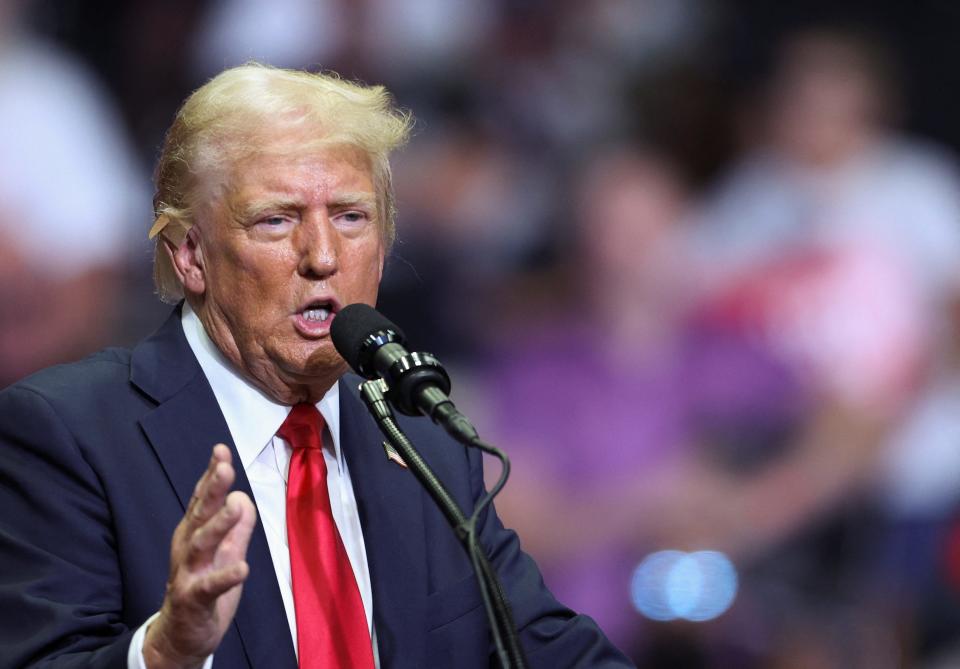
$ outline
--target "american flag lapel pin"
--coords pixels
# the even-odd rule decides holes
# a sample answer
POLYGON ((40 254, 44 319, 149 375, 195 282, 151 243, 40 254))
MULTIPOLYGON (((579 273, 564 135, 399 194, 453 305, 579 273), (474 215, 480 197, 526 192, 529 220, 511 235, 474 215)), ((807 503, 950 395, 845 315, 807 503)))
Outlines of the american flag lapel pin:
POLYGON ((394 447, 385 441, 382 444, 388 459, 405 468, 409 467, 394 447))

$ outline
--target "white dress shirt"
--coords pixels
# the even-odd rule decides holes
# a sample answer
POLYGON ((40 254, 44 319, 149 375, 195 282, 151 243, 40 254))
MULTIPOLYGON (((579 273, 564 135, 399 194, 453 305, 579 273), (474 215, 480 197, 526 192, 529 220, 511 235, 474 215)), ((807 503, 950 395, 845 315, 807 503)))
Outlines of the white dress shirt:
MULTIPOLYGON (((228 426, 253 493, 261 523, 265 532, 295 650, 297 635, 286 527, 286 486, 292 447, 276 434, 292 407, 275 402, 237 373, 209 338, 196 314, 184 302, 181 321, 187 341, 208 380, 228 426)), ((327 481, 333 517, 349 558, 360 592, 373 644, 375 666, 380 667, 372 615, 372 592, 363 536, 349 470, 340 447, 338 383, 334 385, 316 406, 327 423, 328 431, 324 436, 323 453, 327 467, 327 481)), ((151 618, 138 629, 131 643, 127 661, 130 669, 146 669, 142 657, 143 639, 151 618)), ((212 655, 205 664, 205 669, 211 667, 212 655)))

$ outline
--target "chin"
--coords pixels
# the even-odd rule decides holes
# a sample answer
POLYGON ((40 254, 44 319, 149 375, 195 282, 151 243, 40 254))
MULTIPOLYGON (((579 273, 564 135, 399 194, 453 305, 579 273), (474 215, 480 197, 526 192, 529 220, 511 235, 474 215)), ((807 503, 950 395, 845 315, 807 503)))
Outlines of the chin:
POLYGON ((306 382, 310 379, 325 380, 343 375, 348 369, 347 363, 331 348, 324 347, 292 360, 288 370, 306 382))
POLYGON ((320 341, 310 341, 286 342, 264 347, 267 358, 273 361, 273 365, 282 375, 298 383, 309 383, 313 379, 323 381, 342 375, 347 369, 346 364, 336 351, 330 339, 320 341))

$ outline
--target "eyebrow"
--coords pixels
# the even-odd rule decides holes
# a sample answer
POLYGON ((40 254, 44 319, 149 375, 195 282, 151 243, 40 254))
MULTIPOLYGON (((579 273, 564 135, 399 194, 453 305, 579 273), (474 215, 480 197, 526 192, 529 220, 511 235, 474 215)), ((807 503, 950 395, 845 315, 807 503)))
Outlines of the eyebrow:
POLYGON ((267 211, 272 210, 283 210, 298 209, 302 207, 302 203, 298 199, 278 197, 280 198, 268 198, 260 200, 256 200, 241 204, 232 208, 235 214, 239 216, 242 220, 248 220, 254 218, 267 211))
POLYGON ((372 193, 362 192, 350 192, 337 194, 330 202, 330 207, 366 206, 365 207, 375 208, 376 204, 376 198, 372 193))
MULTIPOLYGON (((301 209, 304 205, 300 199, 280 196, 260 199, 241 204, 234 207, 234 214, 238 216, 243 220, 250 220, 269 210, 282 210, 301 209)), ((358 192, 347 192, 338 194, 329 202, 329 207, 338 209, 357 206, 369 208, 372 212, 376 210, 376 197, 370 193, 362 191, 358 192)))

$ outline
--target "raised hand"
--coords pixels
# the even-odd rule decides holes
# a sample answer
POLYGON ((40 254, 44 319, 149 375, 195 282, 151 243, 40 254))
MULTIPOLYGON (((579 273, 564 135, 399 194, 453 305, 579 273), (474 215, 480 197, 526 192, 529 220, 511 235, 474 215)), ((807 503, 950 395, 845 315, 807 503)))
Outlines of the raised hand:
POLYGON ((174 532, 171 547, 170 571, 165 597, 159 614, 146 631, 143 654, 148 669, 190 669, 202 667, 205 660, 217 648, 234 616, 249 568, 245 558, 256 517, 254 505, 247 495, 240 491, 228 492, 235 478, 231 452, 224 444, 214 446, 209 466, 197 484, 186 513, 174 532))

